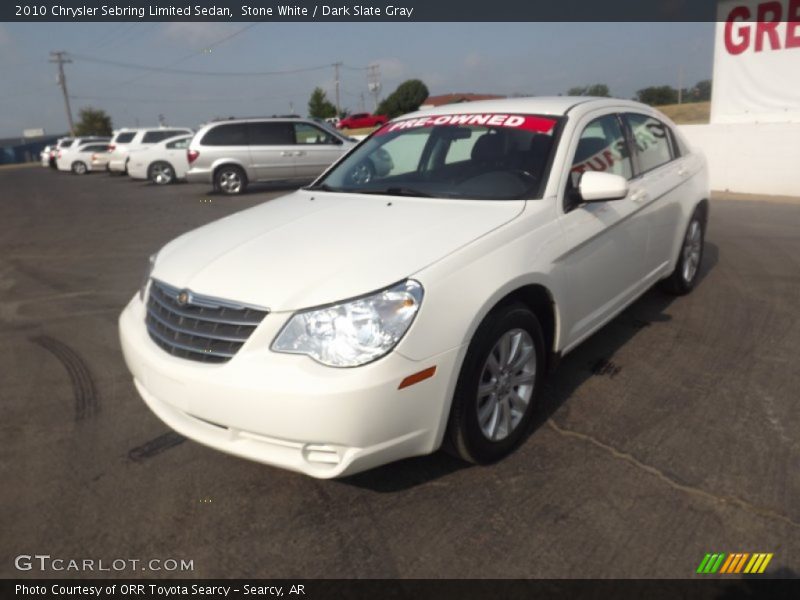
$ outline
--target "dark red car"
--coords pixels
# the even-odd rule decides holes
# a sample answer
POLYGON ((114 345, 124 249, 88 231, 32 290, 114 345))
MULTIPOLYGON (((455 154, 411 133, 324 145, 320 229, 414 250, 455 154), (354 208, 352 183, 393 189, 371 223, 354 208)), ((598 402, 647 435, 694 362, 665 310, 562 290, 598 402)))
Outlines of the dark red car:
POLYGON ((367 113, 356 113, 341 119, 337 125, 338 128, 343 129, 356 129, 373 127, 385 124, 388 120, 387 115, 374 115, 367 113))

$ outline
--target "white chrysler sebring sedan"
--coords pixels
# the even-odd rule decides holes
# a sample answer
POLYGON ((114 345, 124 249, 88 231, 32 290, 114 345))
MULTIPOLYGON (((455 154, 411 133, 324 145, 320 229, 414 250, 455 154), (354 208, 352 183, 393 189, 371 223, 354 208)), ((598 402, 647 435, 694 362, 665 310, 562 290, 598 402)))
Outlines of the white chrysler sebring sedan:
POLYGON ((335 163, 310 186, 184 234, 153 255, 144 285, 120 315, 121 344, 136 387, 151 410, 173 429, 201 443, 235 455, 319 477, 337 477, 445 447, 469 462, 490 463, 513 451, 528 432, 546 370, 657 282, 670 293, 684 294, 695 286, 703 253, 709 194, 706 164, 664 115, 644 105, 621 100, 561 97, 500 100, 445 106, 404 116, 389 122, 335 163))

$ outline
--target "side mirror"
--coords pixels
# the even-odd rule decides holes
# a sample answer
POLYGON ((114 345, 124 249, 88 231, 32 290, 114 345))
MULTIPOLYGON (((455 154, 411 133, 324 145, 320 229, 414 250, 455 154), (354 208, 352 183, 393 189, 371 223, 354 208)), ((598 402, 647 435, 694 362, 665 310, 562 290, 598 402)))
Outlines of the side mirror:
POLYGON ((595 202, 615 200, 621 199, 626 197, 628 193, 628 182, 624 177, 615 174, 595 171, 586 171, 581 176, 578 187, 580 198, 583 202, 595 202))

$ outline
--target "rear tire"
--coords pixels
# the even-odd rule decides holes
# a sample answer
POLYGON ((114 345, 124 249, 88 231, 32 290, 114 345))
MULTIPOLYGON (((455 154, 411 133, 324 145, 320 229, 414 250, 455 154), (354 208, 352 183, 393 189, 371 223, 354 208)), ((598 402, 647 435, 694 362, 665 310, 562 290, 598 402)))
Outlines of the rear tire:
POLYGON ((659 287, 667 293, 674 295, 685 295, 693 290, 698 279, 704 251, 705 232, 706 222, 702 211, 698 206, 690 219, 683 240, 675 269, 670 276, 659 283, 659 287))
POLYGON ((525 438, 533 416, 545 372, 545 352, 544 337, 538 319, 525 305, 515 303, 496 308, 480 325, 471 342, 460 373, 450 412, 444 449, 467 462, 486 464, 499 460, 512 452, 525 438))
POLYGON ((76 175, 84 175, 88 172, 88 168, 85 162, 79 161, 74 161, 71 166, 72 173, 76 175))
POLYGON ((148 168, 148 179, 155 184, 160 185, 169 185, 175 181, 175 171, 171 164, 165 161, 158 161, 151 164, 148 168))
POLYGON ((215 176, 215 188, 222 193, 228 195, 237 195, 245 192, 247 185, 247 178, 244 172, 240 167, 233 165, 224 165, 217 170, 215 176))

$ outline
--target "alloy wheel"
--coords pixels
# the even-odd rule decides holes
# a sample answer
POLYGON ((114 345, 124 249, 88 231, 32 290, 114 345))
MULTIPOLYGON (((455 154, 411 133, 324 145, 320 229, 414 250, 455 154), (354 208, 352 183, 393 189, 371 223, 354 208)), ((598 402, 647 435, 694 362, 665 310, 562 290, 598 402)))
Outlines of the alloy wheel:
POLYGON ((152 179, 156 184, 163 185, 171 183, 173 178, 173 174, 172 170, 169 166, 161 164, 157 164, 152 167, 152 179))
POLYGON ((537 357, 533 339, 527 331, 517 328, 508 331, 501 336, 492 349, 484 363, 478 385, 477 398, 478 423, 483 434, 490 441, 497 442, 506 438, 516 429, 523 417, 533 394, 536 374, 537 357))
POLYGON ((221 175, 219 184, 221 189, 225 192, 231 194, 235 194, 240 192, 242 188, 242 179, 239 173, 235 171, 224 171, 221 175))
POLYGON ((695 218, 691 223, 685 239, 683 249, 683 269, 682 274, 684 281, 688 283, 693 280, 697 272, 699 266, 702 248, 702 228, 700 222, 695 218))

